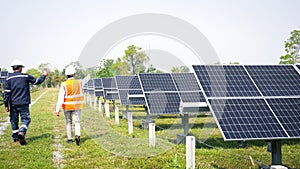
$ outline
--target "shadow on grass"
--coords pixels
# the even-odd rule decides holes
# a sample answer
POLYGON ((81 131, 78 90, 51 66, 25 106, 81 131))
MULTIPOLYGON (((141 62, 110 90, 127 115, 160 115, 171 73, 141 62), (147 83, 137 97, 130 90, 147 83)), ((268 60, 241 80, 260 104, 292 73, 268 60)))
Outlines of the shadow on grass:
POLYGON ((53 137, 52 136, 52 135, 48 133, 45 133, 37 136, 29 137, 26 138, 27 141, 32 142, 45 138, 53 137))

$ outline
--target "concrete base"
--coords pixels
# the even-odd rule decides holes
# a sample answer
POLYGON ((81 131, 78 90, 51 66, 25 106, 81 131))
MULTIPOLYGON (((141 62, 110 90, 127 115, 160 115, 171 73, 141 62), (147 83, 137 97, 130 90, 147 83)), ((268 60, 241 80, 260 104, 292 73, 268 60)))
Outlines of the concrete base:
POLYGON ((149 120, 143 119, 142 122, 142 129, 148 129, 149 127, 149 123, 155 123, 155 120, 149 120))
POLYGON ((269 168, 272 169, 289 169, 287 167, 280 165, 273 165, 269 168))

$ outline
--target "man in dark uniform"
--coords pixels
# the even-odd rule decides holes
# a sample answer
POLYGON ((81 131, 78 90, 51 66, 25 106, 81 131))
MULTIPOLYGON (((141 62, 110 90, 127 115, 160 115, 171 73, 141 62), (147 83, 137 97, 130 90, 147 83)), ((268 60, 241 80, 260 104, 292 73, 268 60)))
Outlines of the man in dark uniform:
POLYGON ((10 112, 10 119, 12 130, 12 137, 15 142, 20 141, 21 146, 26 144, 25 137, 27 129, 31 120, 30 118, 29 105, 31 103, 30 96, 30 88, 29 84, 41 84, 45 79, 47 75, 48 77, 48 72, 44 72, 42 76, 37 79, 30 75, 22 73, 22 68, 25 66, 19 60, 16 59, 12 62, 11 66, 14 72, 10 74, 6 80, 4 94, 4 100, 5 108, 6 112, 10 112), (20 115, 22 123, 19 129, 19 115, 20 115))

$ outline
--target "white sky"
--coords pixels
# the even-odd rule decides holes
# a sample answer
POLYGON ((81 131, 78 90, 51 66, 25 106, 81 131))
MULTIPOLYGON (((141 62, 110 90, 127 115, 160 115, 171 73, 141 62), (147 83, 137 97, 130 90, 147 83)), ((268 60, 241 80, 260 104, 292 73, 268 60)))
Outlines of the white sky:
MULTIPOLYGON (((208 39, 216 51, 222 63, 228 63, 236 60, 242 64, 278 64, 280 55, 284 54, 284 41, 288 38, 291 31, 295 29, 300 29, 300 1, 296 0, 256 0, 250 1, 242 0, 238 1, 230 0, 195 0, 177 1, 173 0, 129 1, 121 1, 112 0, 108 1, 88 0, 84 1, 72 0, 67 1, 53 0, 49 1, 29 0, 25 1, 19 0, 10 1, 0 0, 0 67, 4 67, 9 68, 11 61, 15 58, 22 60, 27 68, 36 68, 41 63, 49 62, 55 67, 61 69, 66 65, 72 61, 76 61, 88 40, 98 31, 107 25, 117 20, 130 15, 145 13, 158 13, 171 15, 184 20, 197 27, 208 39)), ((134 39, 121 44, 110 52, 113 58, 123 56, 124 47, 135 42, 134 39)), ((153 47, 157 38, 152 37, 151 41, 135 44, 145 49, 153 47)), ((168 51, 173 48, 168 47, 168 43, 163 43, 167 46, 161 47, 168 51)), ((180 53, 180 48, 176 48, 176 53, 180 53)), ((186 49, 182 48, 182 53, 186 49)))

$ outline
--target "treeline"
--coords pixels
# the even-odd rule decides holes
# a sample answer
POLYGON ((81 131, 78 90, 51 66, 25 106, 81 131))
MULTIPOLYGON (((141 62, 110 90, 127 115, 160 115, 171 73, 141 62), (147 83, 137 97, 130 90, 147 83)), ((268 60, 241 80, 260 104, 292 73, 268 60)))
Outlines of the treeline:
MULTIPOLYGON (((81 66, 79 62, 71 62, 65 66, 66 67, 61 71, 55 68, 49 63, 43 63, 38 66, 38 68, 32 68, 27 70, 26 73, 30 74, 35 77, 39 77, 46 69, 49 73, 49 75, 45 82, 43 87, 58 87, 65 79, 65 69, 67 66, 72 65, 76 68, 76 76, 78 79, 82 79, 90 73, 91 78, 112 77, 116 75, 134 75, 140 73, 164 73, 160 70, 159 70, 152 65, 146 67, 146 64, 149 60, 149 56, 143 51, 141 47, 138 47, 134 45, 130 45, 124 52, 124 56, 120 57, 115 60, 111 59, 104 59, 100 61, 99 66, 85 69, 81 66)), ((179 67, 173 67, 171 71, 176 73, 183 72, 191 72, 187 66, 181 66, 179 67)))

